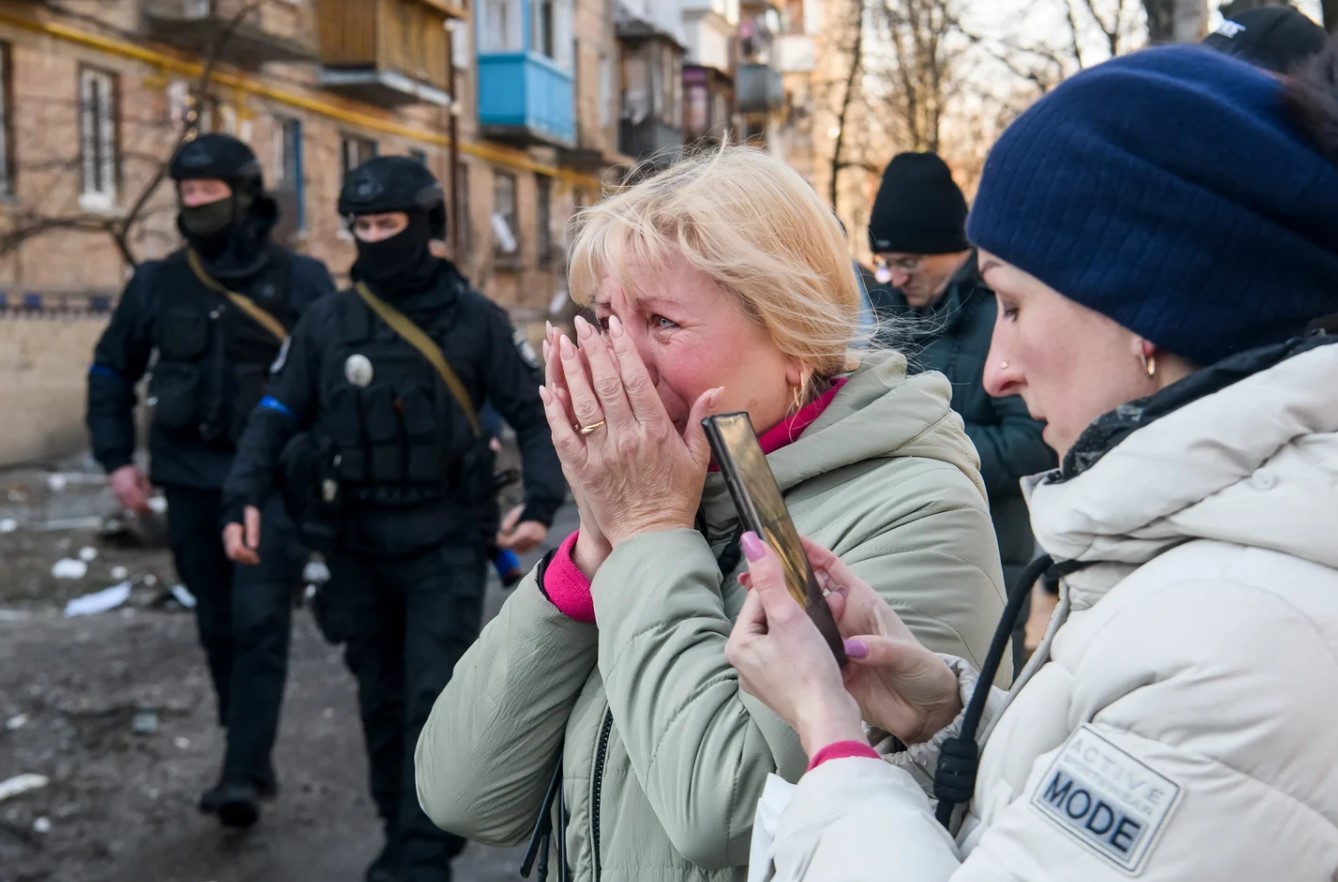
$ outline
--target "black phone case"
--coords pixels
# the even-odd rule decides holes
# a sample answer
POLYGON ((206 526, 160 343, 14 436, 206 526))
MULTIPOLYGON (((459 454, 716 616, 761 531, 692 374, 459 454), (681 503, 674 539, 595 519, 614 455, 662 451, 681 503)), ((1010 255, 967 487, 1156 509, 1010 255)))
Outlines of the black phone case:
POLYGON ((721 470, 741 519, 745 526, 769 544, 781 559, 790 593, 806 611, 828 644, 840 666, 846 664, 843 642, 829 607, 810 565, 775 478, 767 462, 747 413, 732 413, 709 417, 702 422, 715 460, 721 470))

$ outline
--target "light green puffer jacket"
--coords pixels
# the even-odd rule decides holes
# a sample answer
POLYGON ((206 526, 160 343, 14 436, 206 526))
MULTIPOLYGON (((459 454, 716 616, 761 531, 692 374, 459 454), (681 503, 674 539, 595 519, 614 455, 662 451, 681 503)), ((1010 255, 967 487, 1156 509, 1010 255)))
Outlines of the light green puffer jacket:
MULTIPOLYGON (((807 763, 797 735, 771 711, 741 691, 723 648, 746 593, 733 576, 723 581, 716 560, 735 531, 736 517, 722 479, 711 475, 702 501, 710 542, 693 529, 647 534, 620 545, 596 574, 592 591, 598 625, 569 620, 546 600, 532 573, 457 666, 420 737, 416 752, 418 796, 426 812, 440 827, 487 844, 514 845, 527 840, 560 748, 563 752, 568 862, 574 880, 744 880, 754 811, 769 772, 797 781, 807 763)), ((904 358, 891 353, 871 353, 817 421, 793 443, 768 457, 800 532, 833 549, 896 608, 911 630, 931 649, 981 663, 1004 600, 999 560, 975 453, 950 405, 950 386, 937 372, 906 379, 904 358)))

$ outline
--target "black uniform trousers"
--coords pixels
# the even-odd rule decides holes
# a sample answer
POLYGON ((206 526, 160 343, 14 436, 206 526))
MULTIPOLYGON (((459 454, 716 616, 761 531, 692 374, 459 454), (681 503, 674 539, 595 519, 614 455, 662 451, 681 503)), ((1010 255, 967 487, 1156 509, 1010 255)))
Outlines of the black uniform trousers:
POLYGON ((262 508, 261 564, 254 566, 234 565, 225 555, 221 537, 221 493, 214 491, 165 485, 170 543, 180 578, 195 597, 197 625, 217 699, 220 722, 227 730, 222 780, 263 784, 273 781, 272 752, 277 735, 287 667, 294 594, 306 557, 276 496, 262 508))
POLYGON ((402 882, 437 882, 450 879, 450 859, 463 851, 465 839, 439 830, 418 805, 413 758, 418 738, 435 702, 451 678, 455 665, 479 635, 487 575, 483 545, 456 541, 412 557, 392 558, 338 551, 329 560, 331 596, 323 603, 334 637, 346 639, 345 662, 357 680, 359 704, 369 762, 371 792, 386 829, 387 850, 402 882))

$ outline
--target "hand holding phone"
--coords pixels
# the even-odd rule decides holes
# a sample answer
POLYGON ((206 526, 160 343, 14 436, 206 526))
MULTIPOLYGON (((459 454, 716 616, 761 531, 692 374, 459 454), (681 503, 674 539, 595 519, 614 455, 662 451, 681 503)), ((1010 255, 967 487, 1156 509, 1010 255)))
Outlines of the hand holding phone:
POLYGON ((810 565, 804 548, 747 413, 731 413, 708 417, 702 422, 716 462, 720 467, 742 522, 766 542, 781 559, 789 592, 805 610, 827 642, 839 664, 846 665, 843 641, 826 600, 810 565))

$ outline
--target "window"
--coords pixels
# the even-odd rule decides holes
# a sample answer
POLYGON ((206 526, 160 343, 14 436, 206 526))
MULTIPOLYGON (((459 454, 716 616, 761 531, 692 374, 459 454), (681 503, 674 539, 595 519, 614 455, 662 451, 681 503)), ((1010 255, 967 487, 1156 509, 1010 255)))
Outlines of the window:
POLYGON ((685 125, 687 139, 693 140, 707 136, 711 130, 711 97, 707 83, 705 81, 689 83, 686 90, 685 125))
POLYGON ((303 151, 303 130, 301 120, 293 118, 277 117, 275 132, 275 166, 278 176, 275 189, 278 193, 286 195, 290 201, 296 230, 306 230, 305 203, 304 193, 305 189, 303 151))
POLYGON ((119 163, 117 138, 116 75, 92 68, 82 66, 79 73, 80 117, 80 165, 81 171, 80 202, 83 207, 93 209, 109 209, 116 203, 119 163))
POLYGON ((668 126, 674 128, 682 128, 683 89, 682 56, 667 46, 662 46, 660 50, 663 71, 661 75, 662 94, 661 119, 668 126))
POLYGON ((483 0, 478 8, 479 28, 479 52, 483 53, 522 52, 521 11, 520 4, 526 0, 483 0))
POLYGON ((345 174, 367 161, 375 157, 378 153, 377 143, 373 140, 363 137, 350 135, 346 135, 342 138, 341 149, 341 171, 345 174))
POLYGON ((730 106, 730 96, 723 91, 717 91, 713 97, 712 126, 721 134, 728 134, 732 128, 730 106))
POLYGON ((455 171, 455 183, 456 189, 455 204, 458 214, 450 218, 450 222, 456 231, 456 240, 460 252, 456 256, 458 260, 468 253, 472 245, 471 213, 470 209, 469 166, 463 162, 458 162, 455 171))
POLYGON ((607 53, 601 53, 599 57, 598 85, 599 127, 606 130, 611 124, 615 99, 615 72, 612 57, 607 53))
POLYGON ((467 71, 472 68, 470 56, 469 28, 467 22, 459 19, 450 19, 447 24, 450 33, 452 62, 457 70, 467 71))
POLYGON ((13 152, 13 121, 11 112, 12 102, 12 74, 10 48, 7 43, 0 43, 0 197, 10 197, 15 194, 13 152))
POLYGON ((514 262, 518 260, 520 247, 516 235, 518 229, 517 184, 515 176, 506 172, 494 171, 494 192, 492 222, 494 237, 494 255, 497 260, 507 262, 514 262))
POLYGON ((537 198, 536 205, 536 222, 538 261, 542 264, 548 263, 553 258, 552 213, 552 179, 544 175, 536 175, 537 198))
POLYGON ((534 51, 549 58, 556 58, 557 33, 556 12, 554 0, 534 0, 533 9, 534 34, 532 44, 534 51))
POLYGON ((650 68, 648 62, 648 48, 643 46, 624 56, 623 66, 622 118, 634 125, 641 125, 651 114, 651 98, 650 68))
POLYGON ((550 59, 560 67, 570 68, 572 64, 572 0, 532 0, 532 29, 531 50, 550 59))

